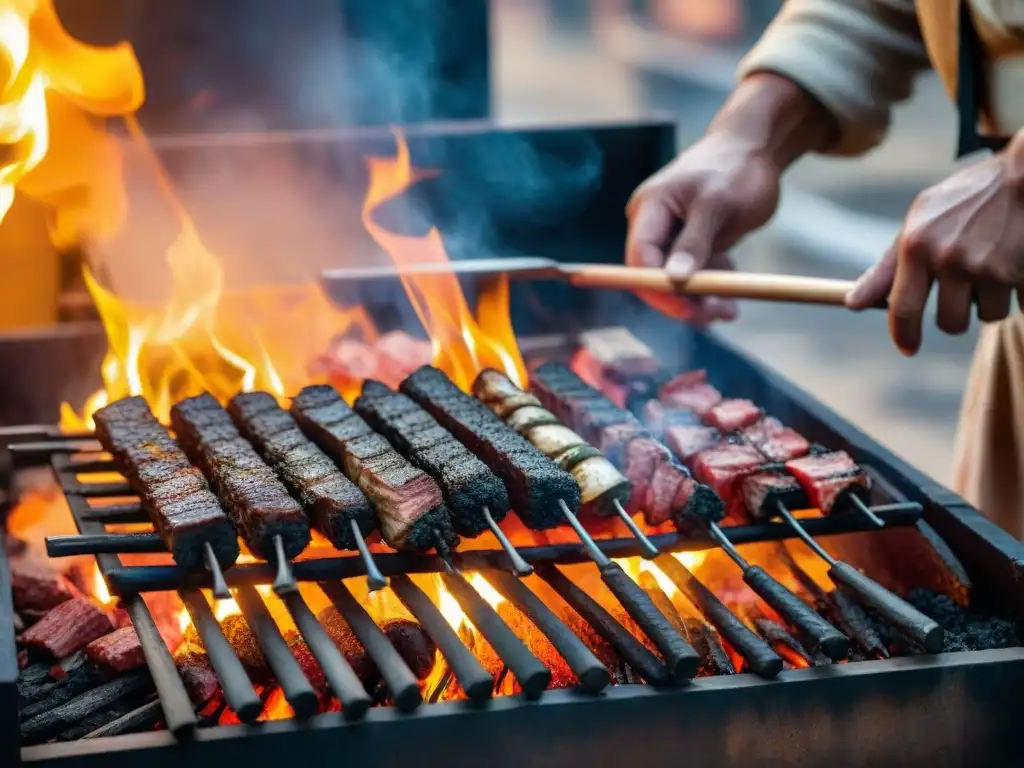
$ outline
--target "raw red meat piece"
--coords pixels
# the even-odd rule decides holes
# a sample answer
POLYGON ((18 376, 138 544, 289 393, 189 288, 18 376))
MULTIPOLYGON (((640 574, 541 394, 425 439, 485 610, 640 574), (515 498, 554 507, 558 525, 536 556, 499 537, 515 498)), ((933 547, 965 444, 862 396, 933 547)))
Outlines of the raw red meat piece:
POLYGON ((786 469, 796 477, 807 495, 811 507, 817 508, 824 514, 829 514, 840 500, 849 494, 854 493, 865 496, 870 487, 870 481, 867 475, 845 451, 835 451, 829 453, 807 456, 789 461, 785 465, 786 469))
POLYGON ((721 441, 721 433, 713 427, 701 426, 674 426, 666 430, 665 439, 667 444, 680 460, 688 466, 692 466, 692 459, 700 452, 717 444, 721 441))
POLYGON ((387 333, 380 337, 374 346, 377 356, 375 377, 392 387, 397 387, 404 378, 420 367, 431 363, 433 356, 433 347, 430 341, 414 337, 402 331, 395 330, 387 333))
POLYGON ((684 372, 674 377, 660 387, 659 392, 659 398, 664 398, 678 391, 685 390, 689 390, 707 383, 707 373, 705 369, 697 369, 690 371, 684 372))
POLYGON ((677 426, 698 426, 703 425, 700 416, 691 410, 680 408, 670 407, 656 400, 650 400, 645 403, 643 414, 643 420, 645 425, 654 435, 659 437, 665 434, 666 429, 677 426))
POLYGON ((114 672, 123 673, 141 667, 146 663, 141 644, 135 629, 129 626, 114 631, 90 643, 85 649, 86 656, 96 664, 114 672))
POLYGON ((804 456, 810 451, 810 443, 801 435, 772 417, 766 417, 743 430, 743 437, 771 461, 783 462, 804 456))
POLYGON ((730 513, 740 513, 745 509, 753 519, 762 520, 770 519, 776 515, 778 510, 779 501, 792 511, 807 507, 807 497, 796 478, 781 472, 771 471, 754 473, 743 478, 741 482, 741 493, 734 498, 734 509, 730 513))
POLYGON ((45 564, 25 557, 11 558, 10 565, 12 596, 15 608, 19 610, 46 611, 75 596, 75 589, 68 580, 45 564))
POLYGON ((634 490, 627 508, 631 515, 639 511, 646 511, 651 481, 658 467, 668 462, 671 456, 666 448, 652 439, 645 437, 631 439, 626 446, 624 474, 632 484, 634 490))
POLYGON ((721 393, 709 384, 699 384, 686 389, 676 389, 667 394, 659 394, 660 401, 667 406, 688 409, 703 417, 716 405, 723 399, 721 393))
POLYGON ((43 650, 59 660, 83 648, 94 640, 112 631, 113 627, 107 614, 98 607, 84 598, 73 598, 62 603, 48 612, 35 624, 20 636, 19 641, 24 645, 43 650))
POLYGON ((318 358, 315 365, 316 373, 322 373, 339 389, 346 390, 368 378, 376 378, 378 354, 373 348, 361 341, 353 339, 336 339, 331 343, 326 352, 318 358))
POLYGON ((750 426, 759 420, 763 414, 762 410, 751 401, 746 399, 725 399, 710 409, 705 416, 706 421, 713 426, 724 432, 732 432, 750 426))
POLYGON ((729 507, 737 484, 742 478, 758 470, 765 462, 765 458, 752 446, 740 444, 725 444, 706 449, 694 456, 694 473, 698 480, 711 487, 729 507))

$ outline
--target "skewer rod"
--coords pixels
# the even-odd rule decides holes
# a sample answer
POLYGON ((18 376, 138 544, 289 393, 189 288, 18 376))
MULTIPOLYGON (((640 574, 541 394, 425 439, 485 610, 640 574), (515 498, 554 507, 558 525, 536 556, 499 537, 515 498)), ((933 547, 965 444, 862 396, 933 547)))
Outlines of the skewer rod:
POLYGON ((605 568, 613 562, 605 555, 582 525, 563 499, 557 499, 566 519, 575 532, 587 552, 588 556, 592 559, 599 568, 605 568))
POLYGON ((533 574, 533 567, 525 561, 514 546, 508 539, 498 524, 493 518, 488 506, 482 506, 482 512, 486 522, 492 533, 496 538, 503 549, 510 559, 513 571, 518 577, 525 577, 533 574))
POLYGON ((631 533, 640 543, 644 550, 643 558, 650 560, 658 556, 660 552, 643 531, 639 527, 618 499, 613 499, 613 505, 617 514, 622 521, 627 527, 631 533))
POLYGON ((366 568, 366 575, 368 588, 370 592, 381 590, 388 586, 388 582, 380 571, 372 554, 363 537, 357 520, 353 519, 350 522, 357 547, 360 555, 366 568))
POLYGON ((280 597, 284 597, 288 595, 294 595, 298 593, 298 586, 291 569, 290 562, 285 554, 283 540, 280 535, 274 535, 274 547, 277 571, 272 587, 274 592, 280 597))
POLYGON ((215 598, 223 600, 230 599, 232 596, 225 580, 224 575, 212 546, 208 540, 204 544, 204 555, 207 567, 211 575, 212 583, 212 591, 215 598))

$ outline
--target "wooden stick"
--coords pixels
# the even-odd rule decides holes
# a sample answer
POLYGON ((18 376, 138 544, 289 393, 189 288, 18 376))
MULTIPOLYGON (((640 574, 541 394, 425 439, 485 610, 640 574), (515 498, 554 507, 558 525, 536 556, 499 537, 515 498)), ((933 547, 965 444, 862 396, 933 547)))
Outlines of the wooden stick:
POLYGON ((663 269, 627 267, 623 265, 579 264, 562 264, 562 270, 572 285, 579 287, 620 289, 635 291, 649 291, 681 295, 714 296, 730 298, 844 306, 846 293, 855 285, 853 281, 790 275, 768 274, 709 270, 698 272, 685 281, 673 281, 663 269))

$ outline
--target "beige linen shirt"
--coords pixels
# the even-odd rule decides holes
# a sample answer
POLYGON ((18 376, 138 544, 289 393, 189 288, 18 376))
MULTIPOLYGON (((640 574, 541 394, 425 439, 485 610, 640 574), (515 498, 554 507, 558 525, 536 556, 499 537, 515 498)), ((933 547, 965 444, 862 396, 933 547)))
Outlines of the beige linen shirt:
MULTIPOLYGON (((885 137, 892 105, 909 97, 915 75, 930 65, 935 68, 952 99, 956 92, 957 73, 959 1, 951 0, 786 0, 781 12, 739 67, 741 77, 756 71, 773 71, 795 81, 817 98, 837 117, 841 135, 828 154, 857 155, 874 147, 885 137)), ((1017 538, 1024 538, 1024 313, 1017 313, 1007 320, 983 327, 964 397, 955 449, 954 489, 1017 538)), ((990 134, 1009 136, 1024 128, 1024 0, 967 0, 986 55, 987 100, 979 126, 990 134)))

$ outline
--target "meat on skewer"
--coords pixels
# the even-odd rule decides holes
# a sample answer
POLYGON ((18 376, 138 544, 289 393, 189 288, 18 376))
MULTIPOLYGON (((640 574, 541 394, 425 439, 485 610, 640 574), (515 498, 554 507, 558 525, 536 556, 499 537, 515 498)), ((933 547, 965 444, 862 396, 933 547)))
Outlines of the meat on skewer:
POLYGON ((612 403, 598 390, 588 385, 566 366, 554 362, 539 366, 531 380, 531 389, 545 406, 557 414, 624 470, 625 475, 633 485, 632 509, 642 509, 647 523, 654 525, 673 518, 678 527, 686 529, 694 525, 702 526, 723 518, 724 510, 721 499, 708 487, 698 482, 686 467, 675 461, 669 450, 649 434, 631 412, 612 403))
POLYGON ((401 391, 415 401, 485 463, 504 483, 512 506, 525 524, 536 531, 557 527, 567 519, 560 504, 565 504, 573 515, 578 510, 580 501, 579 487, 572 476, 560 469, 535 447, 505 424, 477 399, 463 392, 440 370, 429 366, 423 366, 404 380, 400 387, 401 391))
POLYGON ((302 433, 292 415, 279 406, 276 399, 266 392, 239 393, 230 401, 228 410, 240 430, 254 445, 262 457, 277 473, 281 481, 300 502, 317 529, 339 550, 355 550, 359 548, 358 536, 363 539, 375 530, 376 522, 374 509, 364 493, 344 475, 324 452, 302 433))
POLYGON ((354 402, 354 409, 377 431, 389 440, 404 457, 436 480, 451 511, 454 528, 463 536, 476 537, 490 528, 484 510, 486 509, 495 522, 500 522, 509 510, 509 498, 505 486, 491 470, 412 399, 374 380, 363 382, 362 395, 354 402))
POLYGON ((310 542, 309 522, 298 502, 292 498, 273 472, 237 430, 229 414, 211 394, 205 393, 176 403, 171 410, 171 423, 186 453, 204 473, 228 512, 252 554, 264 560, 276 560, 275 538, 280 537, 283 556, 288 561, 303 551, 310 542))
POLYGON ((217 564, 225 568, 234 563, 240 553, 236 531, 202 476, 154 416, 143 397, 131 397, 116 401, 97 411, 94 416, 97 438, 112 456, 133 489, 139 495, 144 509, 178 565, 191 570, 202 568, 211 550, 217 564))
POLYGON ((587 444, 583 438, 564 425, 551 413, 540 406, 537 397, 523 391, 503 373, 493 369, 486 369, 478 375, 473 385, 473 393, 496 414, 527 439, 564 471, 568 472, 576 479, 581 495, 581 512, 589 511, 601 516, 618 515, 615 505, 627 505, 632 493, 631 484, 600 451, 587 444))
POLYGON ((449 510, 435 481, 422 470, 414 466, 399 454, 384 437, 375 433, 365 421, 347 405, 334 388, 325 384, 305 387, 292 401, 291 413, 302 429, 345 473, 368 497, 376 509, 379 527, 384 541, 397 550, 425 551, 435 547, 454 548, 458 541, 449 510))

